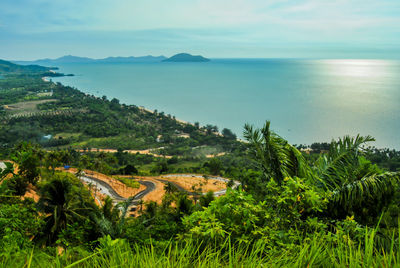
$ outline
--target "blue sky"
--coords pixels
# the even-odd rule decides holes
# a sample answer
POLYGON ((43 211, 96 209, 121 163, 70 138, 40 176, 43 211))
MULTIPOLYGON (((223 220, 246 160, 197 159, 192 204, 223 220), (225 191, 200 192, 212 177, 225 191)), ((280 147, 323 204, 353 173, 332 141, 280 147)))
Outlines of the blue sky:
POLYGON ((328 58, 400 58, 400 0, 228 0, 58 0, 0 0, 0 58, 6 59, 25 60, 43 58, 53 58, 68 54, 98 58, 110 56, 171 55, 180 52, 187 52, 212 57, 265 57, 328 58))

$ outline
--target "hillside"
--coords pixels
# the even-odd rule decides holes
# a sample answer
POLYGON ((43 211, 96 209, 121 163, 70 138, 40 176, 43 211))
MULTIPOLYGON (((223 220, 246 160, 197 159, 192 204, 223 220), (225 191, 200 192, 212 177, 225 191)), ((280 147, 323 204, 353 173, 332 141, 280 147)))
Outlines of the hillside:
POLYGON ((187 53, 179 53, 167 59, 163 60, 163 62, 206 62, 210 61, 210 60, 199 55, 195 56, 187 53))
POLYGON ((24 66, 12 63, 8 61, 2 60, 0 60, 0 73, 27 73, 46 72, 52 70, 56 69, 55 68, 51 68, 35 65, 30 65, 24 66))

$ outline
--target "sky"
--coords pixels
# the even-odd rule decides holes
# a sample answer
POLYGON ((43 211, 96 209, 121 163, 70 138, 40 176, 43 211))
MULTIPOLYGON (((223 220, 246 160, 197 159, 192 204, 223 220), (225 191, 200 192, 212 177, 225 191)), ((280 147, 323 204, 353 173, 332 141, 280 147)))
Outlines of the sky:
POLYGON ((213 58, 381 58, 393 58, 400 59, 400 0, 0 0, 0 58, 11 60, 32 60, 42 58, 55 58, 65 55, 85 56, 95 58, 114 56, 172 55, 176 53, 185 52, 213 58))

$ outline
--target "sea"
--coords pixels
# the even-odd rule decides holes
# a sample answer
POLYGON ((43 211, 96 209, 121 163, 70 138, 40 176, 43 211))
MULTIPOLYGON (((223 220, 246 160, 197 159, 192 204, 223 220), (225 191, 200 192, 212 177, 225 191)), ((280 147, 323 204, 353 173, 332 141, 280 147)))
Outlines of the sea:
POLYGON ((132 104, 174 116, 179 119, 192 123, 198 122, 202 125, 216 125, 221 130, 225 128, 231 129, 239 138, 243 137, 243 128, 246 122, 260 128, 267 120, 271 121, 271 128, 278 134, 293 144, 311 144, 315 142, 327 142, 345 135, 371 135, 377 139, 371 145, 381 148, 400 149, 400 61, 390 60, 338 59, 213 59, 209 62, 193 63, 162 62, 156 63, 74 63, 58 65, 60 72, 73 74, 76 76, 55 78, 51 80, 77 88, 85 93, 119 99, 121 103, 132 104))

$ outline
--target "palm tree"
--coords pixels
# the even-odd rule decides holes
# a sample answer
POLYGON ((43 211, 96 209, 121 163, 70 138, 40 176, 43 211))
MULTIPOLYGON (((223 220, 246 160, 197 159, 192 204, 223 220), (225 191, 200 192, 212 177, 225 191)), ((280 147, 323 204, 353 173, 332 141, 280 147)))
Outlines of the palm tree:
POLYGON ((317 160, 314 165, 315 170, 317 174, 322 180, 326 188, 332 190, 346 183, 352 182, 365 176, 376 174, 380 172, 380 170, 375 169, 370 165, 368 166, 366 161, 365 163, 361 162, 361 157, 363 153, 363 146, 368 143, 375 140, 369 136, 364 137, 358 135, 354 138, 347 136, 341 138, 337 141, 333 140, 330 145, 330 149, 327 155, 321 155, 317 160))
POLYGON ((119 211, 116 206, 113 205, 113 200, 108 196, 107 196, 104 201, 104 203, 102 207, 101 206, 101 211, 106 219, 107 219, 112 222, 118 221, 119 217, 119 211))
POLYGON ((383 207, 389 202, 394 189, 393 185, 400 180, 400 172, 384 172, 363 157, 365 144, 375 140, 370 136, 365 137, 358 135, 354 137, 346 136, 336 141, 332 140, 328 154, 322 154, 311 168, 299 151, 279 136, 270 130, 270 122, 267 121, 264 127, 259 130, 246 124, 244 135, 249 142, 249 146, 256 162, 262 171, 262 179, 249 177, 243 179, 243 185, 251 189, 262 198, 267 192, 263 191, 266 181, 275 180, 280 186, 283 182, 285 177, 296 177, 305 178, 309 184, 314 186, 329 197, 329 203, 326 214, 332 217, 340 218, 350 215, 356 215, 360 221, 366 223, 380 214, 383 207))
POLYGON ((38 202, 38 209, 46 215, 44 228, 45 240, 49 243, 55 242, 59 233, 66 228, 68 223, 71 223, 78 219, 84 219, 83 215, 87 213, 90 209, 84 205, 81 198, 77 194, 72 191, 72 183, 66 179, 61 179, 57 178, 44 185, 40 192, 41 197, 38 202))
POLYGON ((332 140, 328 155, 321 155, 314 165, 316 174, 320 178, 318 186, 324 190, 331 193, 329 210, 334 214, 344 217, 350 214, 357 214, 364 221, 377 216, 381 213, 382 208, 389 202, 396 182, 400 181, 400 172, 384 172, 363 157, 365 144, 375 140, 370 136, 363 137, 358 134, 355 138, 346 136, 336 141, 332 140))
POLYGON ((311 171, 300 151, 299 151, 293 146, 274 132, 270 130, 270 122, 266 121, 265 125, 260 129, 255 129, 251 126, 247 124, 245 125, 244 136, 247 140, 249 142, 250 150, 260 167, 266 180, 269 181, 273 178, 280 185, 285 177, 291 177, 295 176, 300 177, 311 177, 311 171))
POLYGON ((125 223, 125 221, 129 206, 132 204, 133 196, 123 202, 119 203, 115 206, 113 206, 111 198, 106 198, 105 202, 102 208, 102 212, 100 216, 95 216, 94 219, 102 235, 110 235, 111 238, 115 239, 121 237, 125 223))

